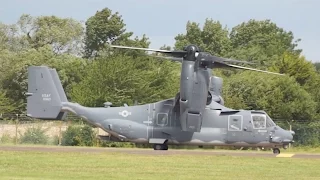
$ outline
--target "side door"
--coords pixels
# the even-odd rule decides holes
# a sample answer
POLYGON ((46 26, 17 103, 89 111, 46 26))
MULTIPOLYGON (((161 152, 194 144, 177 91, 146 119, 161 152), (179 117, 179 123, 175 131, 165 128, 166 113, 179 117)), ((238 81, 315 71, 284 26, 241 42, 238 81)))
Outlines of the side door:
POLYGON ((249 116, 249 121, 245 123, 244 130, 244 141, 250 144, 257 143, 264 141, 268 141, 269 136, 266 122, 266 116, 265 114, 253 113, 249 116))
POLYGON ((171 112, 172 106, 171 104, 158 104, 157 103, 158 107, 156 107, 156 111, 154 111, 153 118, 154 116, 153 127, 153 131, 152 137, 155 138, 168 138, 166 133, 164 133, 171 125, 171 116, 172 110, 171 112))
POLYGON ((243 132, 243 116, 241 115, 229 115, 228 118, 227 139, 227 142, 230 143, 234 143, 242 140, 243 132))
POLYGON ((269 135, 268 133, 266 120, 267 118, 265 114, 260 114, 256 113, 258 114, 251 114, 252 133, 252 143, 258 143, 264 141, 268 141, 269 135))

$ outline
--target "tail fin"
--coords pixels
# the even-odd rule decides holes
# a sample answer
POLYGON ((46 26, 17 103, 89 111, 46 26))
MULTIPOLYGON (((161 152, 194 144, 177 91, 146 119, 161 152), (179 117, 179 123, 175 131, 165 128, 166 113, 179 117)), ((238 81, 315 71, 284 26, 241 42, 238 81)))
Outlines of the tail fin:
POLYGON ((62 102, 68 102, 67 98, 62 86, 58 75, 55 69, 50 69, 45 66, 30 66, 28 69, 28 93, 26 93, 27 97, 27 115, 34 118, 42 119, 59 120, 63 120, 67 114, 67 112, 61 112, 62 106, 62 102))

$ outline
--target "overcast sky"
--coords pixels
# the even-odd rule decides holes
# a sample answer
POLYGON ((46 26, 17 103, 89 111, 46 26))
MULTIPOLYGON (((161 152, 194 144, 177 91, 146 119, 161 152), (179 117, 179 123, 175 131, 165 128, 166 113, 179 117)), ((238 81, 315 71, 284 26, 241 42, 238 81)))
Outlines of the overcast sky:
POLYGON ((259 20, 270 19, 279 26, 294 33, 295 38, 301 38, 302 40, 299 45, 307 59, 316 62, 320 62, 320 56, 318 43, 320 43, 320 19, 320 0, 197 0, 193 1, 189 0, 44 0, 0 0, 0 21, 4 23, 15 23, 23 13, 34 16, 47 15, 55 15, 61 17, 71 17, 78 20, 84 21, 91 16, 97 11, 107 7, 114 11, 118 11, 122 16, 126 24, 129 31, 133 31, 138 37, 145 33, 150 39, 151 43, 150 48, 158 48, 165 44, 173 46, 174 42, 174 37, 179 33, 184 33, 186 23, 189 19, 203 24, 206 18, 211 18, 219 21, 230 29, 234 26, 250 19, 255 19, 259 20))

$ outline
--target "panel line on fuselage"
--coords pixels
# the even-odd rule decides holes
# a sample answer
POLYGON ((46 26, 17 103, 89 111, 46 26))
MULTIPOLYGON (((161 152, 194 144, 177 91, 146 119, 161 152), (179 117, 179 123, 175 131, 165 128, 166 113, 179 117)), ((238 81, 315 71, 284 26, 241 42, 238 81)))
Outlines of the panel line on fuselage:
MULTIPOLYGON (((154 127, 156 119, 155 120, 155 115, 156 105, 157 104, 153 103, 153 110, 152 123, 153 121, 152 126, 154 127)), ((154 128, 152 128, 152 139, 154 136, 154 128)))
POLYGON ((149 138, 149 125, 150 113, 150 109, 151 107, 149 103, 148 109, 148 113, 147 122, 148 120, 147 125, 147 141, 149 138))

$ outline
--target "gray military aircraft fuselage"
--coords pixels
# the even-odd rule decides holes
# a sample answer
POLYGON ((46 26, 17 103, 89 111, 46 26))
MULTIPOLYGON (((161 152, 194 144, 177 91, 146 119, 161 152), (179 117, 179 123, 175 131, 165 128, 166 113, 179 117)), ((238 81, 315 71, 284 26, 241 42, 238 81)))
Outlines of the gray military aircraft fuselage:
POLYGON ((28 77, 27 110, 28 116, 40 119, 64 119, 68 111, 84 119, 89 123, 104 130, 110 134, 113 140, 133 142, 136 143, 149 143, 154 145, 154 150, 167 150, 169 145, 202 145, 225 146, 248 147, 268 147, 273 148, 274 153, 280 153, 279 147, 286 148, 289 143, 293 142, 293 132, 285 130, 276 125, 268 115, 263 111, 234 110, 226 107, 214 101, 207 105, 203 111, 202 117, 203 119, 200 132, 182 131, 180 121, 180 106, 178 97, 173 98, 149 104, 133 106, 113 107, 85 107, 78 104, 68 101, 65 94, 56 71, 45 66, 31 66, 28 70, 28 77))

